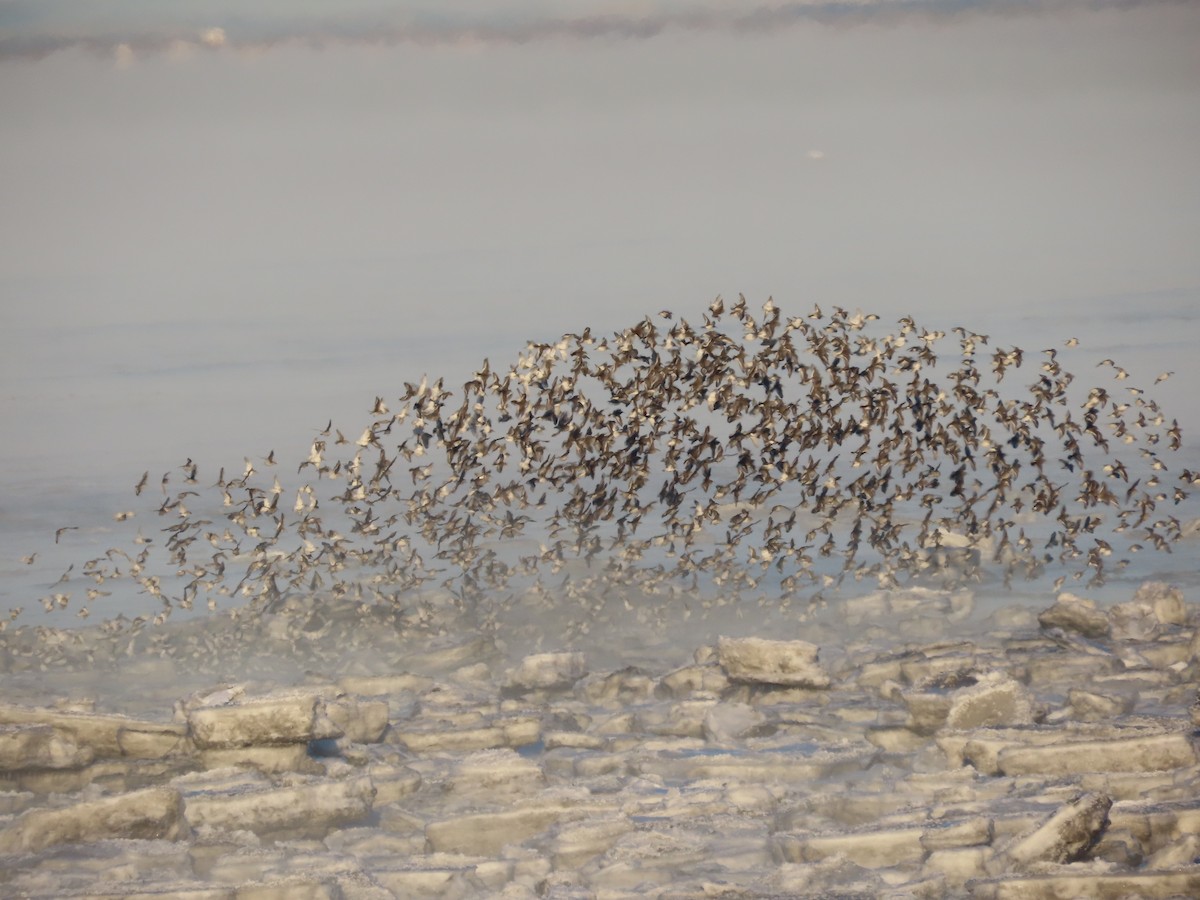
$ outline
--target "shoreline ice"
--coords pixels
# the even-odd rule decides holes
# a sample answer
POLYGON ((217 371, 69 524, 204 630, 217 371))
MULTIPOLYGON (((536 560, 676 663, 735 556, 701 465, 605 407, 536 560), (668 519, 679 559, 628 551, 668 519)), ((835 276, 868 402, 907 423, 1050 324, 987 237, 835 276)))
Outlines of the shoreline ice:
POLYGON ((437 622, 368 628, 353 614, 314 634, 298 609, 236 620, 243 646, 221 645, 211 621, 180 623, 145 651, 101 661, 101 641, 43 649, 40 658, 14 653, 12 633, 0 639, 8 696, 0 708, 0 882, 17 896, 428 897, 651 897, 732 896, 1042 897, 1069 890, 1096 896, 1176 897, 1200 887, 1197 724, 1200 677, 1200 606, 1177 589, 1155 582, 1107 612, 1066 594, 1045 609, 1009 606, 972 621, 970 593, 929 590, 876 592, 810 621, 794 642, 724 612, 708 628, 745 634, 696 647, 691 660, 654 659, 655 644, 687 640, 671 626, 653 636, 628 618, 596 638, 613 642, 612 654, 532 648, 538 628, 530 623, 504 623, 497 637, 472 636, 472 622, 445 610, 437 622), (272 654, 294 668, 270 671, 272 654))

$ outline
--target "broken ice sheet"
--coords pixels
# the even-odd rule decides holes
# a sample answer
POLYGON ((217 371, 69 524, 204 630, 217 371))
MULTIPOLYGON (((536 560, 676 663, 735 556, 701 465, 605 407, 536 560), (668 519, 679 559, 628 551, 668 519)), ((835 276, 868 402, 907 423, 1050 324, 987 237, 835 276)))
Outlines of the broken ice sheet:
MULTIPOLYGON (((7 888, 37 897, 95 882, 100 858, 113 895, 302 892, 364 896, 446 896, 697 893, 714 888, 824 896, 850 890, 1011 896, 1004 891, 1130 890, 1167 897, 1194 884, 1191 835, 1200 832, 1195 786, 1200 764, 1189 712, 1200 678, 1196 649, 1197 605, 1183 598, 1183 623, 1171 593, 1146 589, 1136 603, 1143 620, 1154 596, 1167 597, 1152 629, 1114 627, 1095 639, 1038 622, 1036 609, 989 627, 947 617, 921 640, 878 635, 839 644, 725 635, 661 661, 599 668, 574 649, 502 647, 478 636, 432 643, 413 636, 412 650, 341 676, 317 669, 285 679, 215 680, 155 710, 136 697, 137 718, 106 704, 0 704, 0 837, 7 888)), ((946 594, 906 594, 897 600, 907 611, 946 610, 946 594)), ((815 620, 806 635, 837 642, 837 629, 815 620)))

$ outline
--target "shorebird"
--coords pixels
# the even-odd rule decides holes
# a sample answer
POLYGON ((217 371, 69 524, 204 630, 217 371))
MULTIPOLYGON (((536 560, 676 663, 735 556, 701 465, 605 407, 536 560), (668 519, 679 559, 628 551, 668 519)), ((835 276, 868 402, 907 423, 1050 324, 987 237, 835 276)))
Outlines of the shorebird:
MULTIPOLYGON (((1116 537, 1098 533, 1103 515, 1142 544, 1168 550, 1181 528, 1154 518, 1156 502, 1181 499, 1200 477, 1185 470, 1177 488, 1159 487, 1160 450, 1182 446, 1182 433, 1139 388, 1119 404, 1104 388, 1077 386, 1051 346, 1021 386, 1024 352, 1015 346, 988 349, 990 337, 965 328, 927 329, 906 315, 889 331, 876 316, 815 305, 809 314, 787 318, 771 298, 757 315, 741 295, 729 307, 720 296, 707 305, 700 328, 668 309, 603 338, 585 330, 528 344, 511 365, 493 368, 487 359, 456 392, 440 377, 405 383, 398 401, 377 394, 356 442, 328 421, 292 477, 259 474, 248 456, 241 477, 171 494, 166 472, 158 512, 178 520, 142 549, 123 574, 168 607, 237 594, 275 604, 293 592, 319 592, 354 602, 394 603, 432 581, 463 604, 492 604, 548 595, 583 597, 630 586, 654 596, 701 583, 723 590, 759 589, 771 577, 786 598, 811 588, 817 596, 851 577, 894 586, 930 573, 952 534, 969 550, 991 541, 1006 577, 1056 561, 1102 574, 1116 537), (296 501, 281 511, 278 497, 293 489, 296 501), (534 554, 517 548, 525 540, 543 548, 534 554), (1141 459, 1119 456, 1128 445, 1141 459), (405 459, 409 480, 394 465, 405 459)), ((115 579, 109 554, 90 576, 115 579)), ((195 484, 198 466, 191 458, 182 466, 185 484, 195 484)), ((1128 373, 1106 359, 1119 381, 1128 373)))

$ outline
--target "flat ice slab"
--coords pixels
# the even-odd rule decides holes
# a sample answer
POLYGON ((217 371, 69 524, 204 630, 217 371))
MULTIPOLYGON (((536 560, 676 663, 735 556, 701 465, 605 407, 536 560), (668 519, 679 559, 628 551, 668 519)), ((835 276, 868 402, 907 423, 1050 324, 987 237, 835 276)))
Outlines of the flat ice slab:
POLYGON ((741 638, 721 637, 718 642, 718 661, 733 681, 816 688, 827 688, 830 684, 830 678, 817 662, 820 647, 807 642, 798 640, 781 641, 756 638, 741 638))

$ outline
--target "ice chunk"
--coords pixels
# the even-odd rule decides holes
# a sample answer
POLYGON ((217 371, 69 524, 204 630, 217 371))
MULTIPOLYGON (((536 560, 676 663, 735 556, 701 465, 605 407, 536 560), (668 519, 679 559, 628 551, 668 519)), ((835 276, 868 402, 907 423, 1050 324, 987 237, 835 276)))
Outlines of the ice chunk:
POLYGON ((696 693, 718 696, 729 687, 730 682, 728 677, 719 666, 707 664, 693 664, 674 670, 661 678, 660 683, 665 691, 674 697, 680 698, 696 693))
POLYGON ((447 782, 447 789, 453 793, 467 795, 508 795, 533 792, 541 788, 546 782, 541 768, 533 761, 520 756, 511 749, 493 749, 470 754, 456 765, 447 782))
POLYGON ((904 691, 901 696, 908 711, 907 727, 917 735, 931 735, 943 726, 949 713, 953 700, 950 692, 939 690, 914 689, 909 691, 904 691))
POLYGON ((394 865, 372 868, 371 879, 396 897, 419 898, 461 898, 487 896, 487 887, 477 875, 476 866, 468 861, 449 859, 443 857, 441 861, 427 858, 402 861, 394 865))
POLYGON ((526 656, 509 676, 508 683, 508 691, 515 693, 537 690, 555 690, 568 688, 587 674, 586 658, 583 653, 575 651, 542 653, 526 656))
POLYGON ((1136 703, 1136 693, 1122 696, 1116 696, 1072 687, 1068 692, 1068 705, 1073 718, 1083 721, 1106 721, 1131 711, 1136 703))
POLYGON ((1196 771, 1189 770, 1178 780, 1173 802, 1152 802, 1126 801, 1115 803, 1109 814, 1114 828, 1126 828, 1135 834, 1141 842, 1146 852, 1154 853, 1186 834, 1200 834, 1200 802, 1195 795, 1196 771))
POLYGON ((979 658, 979 649, 975 644, 967 642, 952 642, 926 646, 913 653, 905 654, 900 660, 900 672, 903 680, 912 685, 935 682, 945 687, 951 687, 953 681, 970 677, 984 665, 979 658))
POLYGON ((944 726, 959 730, 988 726, 1031 724, 1035 718, 1034 702, 1028 691, 1006 673, 998 671, 979 673, 968 670, 951 670, 943 674, 931 676, 921 680, 912 690, 902 692, 901 696, 909 712, 908 727, 918 734, 931 734, 944 726))
POLYGON ((371 744, 380 742, 389 725, 389 705, 386 700, 367 700, 339 694, 325 697, 325 709, 329 719, 342 731, 345 739, 354 743, 371 744))
POLYGON ((1200 857, 1200 834, 1192 833, 1183 835, 1176 840, 1158 849, 1145 861, 1147 868, 1156 869, 1167 869, 1188 866, 1195 866, 1200 857))
POLYGON ((159 891, 164 886, 194 879, 190 845, 184 841, 134 840, 114 839, 49 848, 35 855, 12 861, 16 863, 5 870, 5 888, 0 893, 8 897, 51 897, 80 896, 64 886, 74 883, 85 887, 87 898, 99 896, 126 896, 151 887, 159 891), (36 882, 45 878, 41 890, 36 889, 36 882))
POLYGON ((87 747, 98 757, 119 757, 130 754, 137 742, 133 735, 138 735, 144 746, 152 744, 157 748, 150 756, 156 756, 163 745, 154 739, 160 736, 169 748, 175 746, 185 733, 179 725, 141 721, 126 716, 52 710, 0 702, 0 725, 49 725, 70 736, 78 745, 87 747), (124 732, 126 743, 124 749, 121 740, 124 732))
POLYGON ((460 728, 448 728, 441 722, 416 722, 395 729, 396 738, 413 753, 424 754, 442 752, 469 751, 505 747, 519 747, 536 742, 541 735, 541 724, 538 718, 531 716, 498 716, 476 727, 460 728))
POLYGON ((518 843, 549 828, 556 823, 570 819, 583 817, 592 812, 572 796, 560 799, 552 797, 538 800, 518 808, 456 816, 429 824, 425 830, 428 845, 432 851, 488 856, 497 855, 505 845, 518 843))
POLYGON ((872 745, 889 752, 902 753, 914 751, 923 745, 928 738, 907 726, 895 725, 868 726, 864 736, 872 745))
POLYGON ((1158 581, 1149 581, 1142 584, 1135 594, 1133 601, 1137 603, 1145 603, 1151 606, 1159 623, 1166 625, 1186 625, 1188 621, 1188 611, 1182 591, 1179 587, 1158 581))
POLYGON ((1016 878, 1011 876, 971 882, 971 896, 977 900, 1056 900, 1063 897, 1098 898, 1102 900, 1124 900, 1131 897, 1140 900, 1162 900, 1200 896, 1200 871, 1193 868, 1183 871, 1090 873, 1065 871, 1056 874, 1038 875, 1016 878))
POLYGON ((608 851, 618 839, 634 830, 634 824, 627 815, 611 813, 602 815, 594 815, 582 820, 565 822, 555 827, 547 845, 556 869, 575 868, 608 851))
POLYGON ((139 759, 160 759, 173 756, 191 754, 194 748, 186 726, 177 724, 169 724, 159 725, 147 723, 132 723, 119 729, 117 733, 117 740, 122 756, 139 759))
POLYGON ((297 874, 258 882, 238 885, 235 894, 237 900, 341 900, 345 895, 339 885, 339 879, 333 875, 313 874, 297 874))
POLYGON ((721 636, 718 642, 718 660, 732 681, 818 688, 830 687, 830 679, 818 663, 819 646, 801 640, 781 641, 756 638, 733 638, 721 636))
POLYGON ((772 752, 744 753, 715 753, 707 746, 692 752, 682 748, 678 753, 654 755, 636 762, 637 770, 644 774, 653 774, 668 778, 713 779, 731 783, 805 783, 841 774, 866 770, 879 759, 879 752, 873 748, 863 749, 857 746, 824 748, 813 746, 772 752))
POLYGON ((994 825, 992 819, 978 816, 969 819, 961 820, 940 821, 926 826, 921 835, 920 843, 926 850, 931 851, 970 846, 990 844, 994 836, 994 825))
POLYGON ((369 766, 369 775, 376 788, 375 804, 379 806, 396 802, 418 790, 423 783, 423 779, 420 773, 409 767, 377 763, 369 766))
POLYGON ((902 677, 902 667, 903 655, 887 654, 865 660, 860 666, 856 682, 859 688, 866 690, 882 690, 886 685, 898 682, 902 677))
POLYGON ((707 859, 711 834, 700 838, 691 830, 678 829, 670 832, 637 830, 623 835, 603 854, 585 865, 582 870, 589 878, 591 885, 601 895, 659 884, 674 884, 679 882, 679 869, 707 859))
POLYGON ((1012 869, 1022 870, 1037 862, 1065 863, 1079 858, 1095 841, 1108 822, 1108 812, 1112 805, 1112 798, 1100 793, 1086 793, 1066 804, 1030 833, 1019 836, 998 851, 990 865, 996 873, 1012 869))
POLYGON ((1058 596, 1056 604, 1038 615, 1038 620, 1043 629, 1059 628, 1069 631, 1074 631, 1088 638, 1100 638, 1108 635, 1110 626, 1108 616, 1102 611, 1096 608, 1094 601, 1065 592, 1058 596))
POLYGON ((60 843, 97 841, 113 838, 178 840, 187 836, 188 829, 183 817, 179 791, 163 787, 155 787, 104 798, 82 801, 57 809, 35 809, 24 813, 0 832, 0 853, 34 852, 60 843))
POLYGON ((62 733, 50 725, 29 725, 7 726, 0 725, 0 771, 11 771, 27 769, 52 769, 75 768, 87 765, 95 756, 89 747, 80 747, 69 735, 62 733))
POLYGON ((753 707, 742 703, 719 703, 708 709, 703 718, 703 737, 711 743, 729 745, 735 744, 767 720, 765 715, 753 707))
POLYGON ((1135 600, 1114 605, 1109 609, 1110 635, 1114 640, 1129 641, 1151 641, 1161 632, 1160 621, 1153 606, 1148 603, 1135 600))
POLYGON ((819 897, 874 898, 885 897, 885 884, 875 871, 855 864, 845 857, 835 856, 816 863, 807 864, 783 862, 771 876, 770 883, 773 890, 789 897, 819 897))
POLYGON ((874 869, 905 865, 915 865, 921 862, 926 852, 921 842, 924 829, 921 825, 911 827, 859 830, 843 833, 819 834, 781 833, 774 836, 775 848, 778 856, 788 862, 816 862, 833 857, 843 857, 862 867, 874 869))
MULTIPOLYGON (((247 845, 232 845, 221 847, 225 852, 219 853, 212 859, 205 862, 197 871, 208 880, 234 885, 264 878, 271 872, 287 865, 288 859, 284 850, 277 845, 265 847, 260 841, 247 845)), ((205 849, 218 846, 206 841, 205 849)))
POLYGON ((183 794, 186 819, 194 827, 208 826, 226 830, 246 830, 258 834, 293 834, 322 836, 338 825, 363 820, 371 810, 375 793, 370 777, 360 776, 340 781, 322 779, 300 780, 281 785, 252 781, 239 784, 206 786, 204 781, 176 780, 183 794))
POLYGON ((615 704, 622 706, 648 699, 655 694, 656 681, 640 667, 629 666, 622 669, 602 675, 589 676, 576 686, 577 693, 593 703, 615 704))
POLYGON ((324 770, 320 763, 310 756, 307 744, 280 744, 243 747, 212 748, 199 751, 198 757, 204 769, 222 769, 228 767, 241 767, 252 768, 265 773, 297 772, 312 774, 322 774, 324 770))
POLYGON ((1137 654, 1149 665, 1157 669, 1170 669, 1178 673, 1185 671, 1195 654, 1195 649, 1192 645, 1191 635, 1180 634, 1178 635, 1160 635, 1153 643, 1141 643, 1136 648, 1137 654))
POLYGON ((1121 868, 1130 869, 1140 866, 1144 858, 1144 851, 1140 840, 1128 829, 1116 829, 1107 826, 1087 855, 1093 860, 1105 862, 1121 868))
POLYGON ((704 737, 704 723, 708 714, 715 704, 713 700, 703 699, 701 700, 688 700, 665 704, 657 704, 640 710, 635 717, 635 728, 639 731, 665 737, 700 738, 704 737))
POLYGON ((1190 736, 1182 732, 1156 735, 1093 741, 1072 741, 1046 746, 1007 747, 999 751, 997 765, 999 772, 1006 775, 1069 775, 1085 772, 1144 772, 1164 770, 1196 765, 1200 760, 1190 736))
POLYGON ((956 887, 964 885, 969 881, 987 874, 986 864, 990 850, 979 845, 932 850, 924 862, 923 874, 935 873, 945 877, 948 884, 956 887))
POLYGON ((1165 723, 1151 721, 1144 724, 1117 725, 1105 723, 1074 723, 1064 726, 1031 726, 1015 728, 981 728, 966 732, 941 732, 935 739, 951 766, 970 765, 983 774, 994 775, 1002 774, 999 765, 1000 753, 1021 749, 1035 750, 1047 748, 1053 751, 1055 746, 1068 747, 1115 740, 1124 741, 1146 738, 1156 738, 1172 733, 1164 731, 1165 723))
POLYGON ((107 792, 138 789, 163 782, 176 775, 194 768, 194 763, 187 757, 179 756, 165 760, 101 759, 79 769, 31 769, 12 772, 3 781, 27 791, 41 794, 56 793, 71 793, 80 791, 95 783, 102 784, 107 792))
POLYGON ((233 704, 194 708, 186 715, 193 740, 199 748, 221 748, 284 743, 306 743, 310 741, 343 736, 343 732, 327 715, 323 698, 311 691, 283 692, 233 704))
POLYGON ((967 729, 989 726, 1007 726, 1031 724, 1036 720, 1033 700, 1027 689, 1003 672, 990 672, 979 676, 977 684, 955 691, 945 724, 952 729, 967 729))
POLYGON ((556 731, 545 733, 542 740, 547 751, 559 748, 565 748, 591 750, 598 750, 605 749, 609 742, 605 737, 579 732, 556 731))

